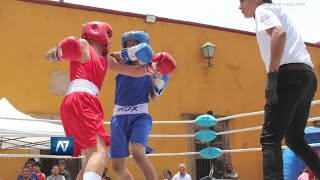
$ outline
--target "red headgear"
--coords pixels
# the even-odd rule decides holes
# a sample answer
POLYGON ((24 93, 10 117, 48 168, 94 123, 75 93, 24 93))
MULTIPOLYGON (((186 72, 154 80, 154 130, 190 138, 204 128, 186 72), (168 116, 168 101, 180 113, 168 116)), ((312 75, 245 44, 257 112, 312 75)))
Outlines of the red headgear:
POLYGON ((103 53, 105 56, 108 52, 107 51, 107 47, 110 43, 112 35, 113 35, 112 28, 109 24, 103 22, 93 21, 94 22, 89 22, 85 24, 82 25, 81 36, 81 38, 86 39, 92 39, 98 42, 103 45, 103 53))

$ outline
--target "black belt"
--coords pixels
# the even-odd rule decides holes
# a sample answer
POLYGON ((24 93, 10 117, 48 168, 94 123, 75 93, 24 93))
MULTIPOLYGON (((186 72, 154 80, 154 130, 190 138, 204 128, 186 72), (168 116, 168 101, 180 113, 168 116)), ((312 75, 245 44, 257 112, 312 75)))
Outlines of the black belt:
POLYGON ((290 63, 288 64, 284 64, 279 67, 279 72, 297 71, 301 71, 306 70, 314 72, 312 71, 314 71, 312 67, 306 64, 302 63, 290 63))

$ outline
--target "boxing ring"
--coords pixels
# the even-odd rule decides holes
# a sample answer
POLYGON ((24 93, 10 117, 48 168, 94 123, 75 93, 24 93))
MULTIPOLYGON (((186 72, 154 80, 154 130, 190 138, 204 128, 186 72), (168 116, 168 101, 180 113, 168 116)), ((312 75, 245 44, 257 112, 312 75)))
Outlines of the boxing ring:
MULTIPOLYGON (((36 119, 26 115, 18 111, 13 106, 6 109, 6 112, 0 112, 0 124, 5 124, 12 128, 6 129, 0 127, 0 152, 13 149, 25 148, 28 149, 50 149, 50 137, 64 137, 65 135, 61 124, 61 120, 36 119), (48 127, 48 131, 41 128, 35 129, 33 127, 48 127), (9 115, 11 111, 16 111, 15 116, 9 115), (23 128, 16 125, 21 123, 23 128), (33 130, 28 130, 31 126, 33 130)), ((263 126, 256 126, 247 128, 237 129, 220 132, 216 132, 212 130, 203 130, 199 131, 194 134, 150 134, 149 138, 194 138, 202 142, 209 142, 213 140, 218 136, 237 133, 260 130, 263 126)), ((257 111, 248 113, 232 115, 230 116, 218 118, 207 114, 198 116, 195 120, 175 121, 153 121, 153 125, 170 124, 194 124, 200 127, 211 127, 222 121, 226 121, 231 119, 248 117, 250 116, 263 115, 265 111, 257 111)), ((184 152, 158 153, 148 154, 149 157, 164 156, 181 156, 198 155, 204 158, 209 159, 217 158, 226 153, 240 153, 261 151, 261 147, 256 147, 244 149, 220 149, 216 147, 208 147, 196 152, 184 152)), ((31 154, 0 154, 0 158, 19 158, 23 157, 65 159, 84 158, 83 156, 76 157, 51 155, 31 154)), ((320 137, 319 137, 309 145, 312 147, 320 147, 320 137)), ((313 117, 308 119, 308 122, 316 121, 320 120, 320 117, 313 117)), ((320 104, 320 100, 312 101, 312 106, 315 105, 320 104)), ((291 173, 290 163, 288 168, 285 164, 286 172, 291 173)), ((111 122, 104 122, 105 125, 109 125, 111 122)), ((287 151, 286 146, 281 147, 287 151)), ((288 157, 283 157, 286 162, 288 157)), ((0 110, 3 109, 0 102, 0 110)), ((1 101, 7 101, 2 99, 1 99, 1 101)))

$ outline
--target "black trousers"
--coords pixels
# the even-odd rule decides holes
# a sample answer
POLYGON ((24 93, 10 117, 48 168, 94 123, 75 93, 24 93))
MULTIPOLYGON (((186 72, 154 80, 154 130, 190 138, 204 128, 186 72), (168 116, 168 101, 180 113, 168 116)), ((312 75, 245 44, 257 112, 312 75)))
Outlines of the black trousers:
POLYGON ((264 180, 283 180, 283 161, 282 156, 281 143, 284 137, 287 146, 301 159, 306 163, 318 178, 320 178, 320 161, 318 156, 306 142, 304 138, 305 133, 304 132, 309 115, 311 103, 317 88, 317 80, 312 68, 305 64, 291 63, 293 64, 287 64, 280 66, 278 76, 278 102, 275 104, 270 104, 266 103, 265 108, 265 116, 264 123, 260 140, 262 146, 263 160, 263 172, 264 180))

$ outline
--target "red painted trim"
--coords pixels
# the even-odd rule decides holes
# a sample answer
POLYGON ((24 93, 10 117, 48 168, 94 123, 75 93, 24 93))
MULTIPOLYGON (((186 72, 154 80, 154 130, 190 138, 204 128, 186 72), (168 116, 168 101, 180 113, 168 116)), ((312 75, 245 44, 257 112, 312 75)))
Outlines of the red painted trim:
MULTIPOLYGON (((32 3, 43 4, 47 5, 56 6, 67 8, 78 9, 91 11, 105 13, 133 17, 142 18, 144 19, 146 15, 134 13, 119 11, 88 6, 82 5, 78 5, 69 3, 52 1, 46 0, 18 0, 16 1, 20 1, 32 3)), ((221 27, 192 22, 179 20, 169 19, 170 18, 157 17, 157 21, 161 21, 166 22, 178 24, 188 25, 206 28, 224 31, 235 33, 243 34, 246 35, 255 36, 255 33, 246 31, 239 30, 228 28, 221 27)), ((306 42, 305 44, 309 46, 318 47, 320 48, 320 44, 306 42)))
POLYGON ((320 43, 313 43, 305 42, 305 44, 309 46, 316 47, 320 48, 320 43))

